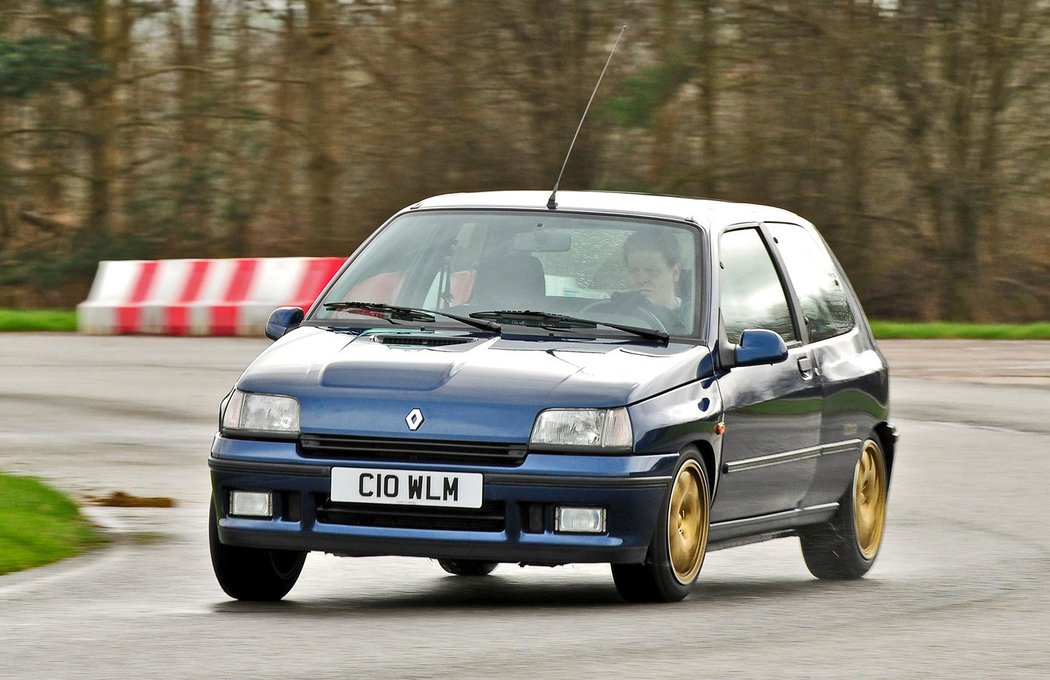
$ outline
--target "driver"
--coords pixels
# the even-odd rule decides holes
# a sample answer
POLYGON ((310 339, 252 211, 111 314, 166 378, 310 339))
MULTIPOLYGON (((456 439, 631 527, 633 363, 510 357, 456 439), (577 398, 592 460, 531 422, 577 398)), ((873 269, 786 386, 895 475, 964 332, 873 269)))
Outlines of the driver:
POLYGON ((631 289, 641 298, 638 302, 652 311, 670 332, 682 332, 687 328, 683 318, 683 301, 677 294, 677 284, 683 272, 677 239, 669 231, 637 231, 628 237, 624 244, 624 259, 631 289))
POLYGON ((662 231, 649 233, 636 232, 629 236, 624 245, 624 257, 631 286, 650 302, 669 310, 678 310, 683 302, 676 294, 676 287, 682 272, 677 241, 672 234, 662 231))

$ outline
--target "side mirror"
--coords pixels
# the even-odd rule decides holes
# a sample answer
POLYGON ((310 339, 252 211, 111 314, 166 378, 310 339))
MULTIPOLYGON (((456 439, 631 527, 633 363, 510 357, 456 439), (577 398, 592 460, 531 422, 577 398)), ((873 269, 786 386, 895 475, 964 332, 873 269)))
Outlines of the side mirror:
POLYGON ((744 331, 741 335, 740 342, 735 351, 735 366, 747 366, 779 363, 786 360, 788 356, 788 351, 784 340, 779 334, 773 331, 762 329, 752 329, 744 331))
POLYGON ((305 314, 303 309, 299 307, 281 307, 274 310, 269 317, 265 326, 265 336, 272 340, 276 340, 280 338, 290 331, 298 327, 302 321, 305 314))

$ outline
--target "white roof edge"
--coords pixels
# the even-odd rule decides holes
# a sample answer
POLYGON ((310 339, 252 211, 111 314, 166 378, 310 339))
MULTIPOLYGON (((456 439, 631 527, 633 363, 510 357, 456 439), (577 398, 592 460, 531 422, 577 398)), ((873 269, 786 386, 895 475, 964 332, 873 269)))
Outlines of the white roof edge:
MULTIPOLYGON (((764 205, 685 197, 598 191, 559 191, 557 195, 557 209, 568 211, 602 211, 663 217, 694 222, 709 228, 715 228, 746 221, 772 221, 783 220, 808 224, 807 220, 787 210, 764 205)), ((427 198, 412 205, 411 209, 458 208, 501 208, 546 210, 549 191, 526 190, 522 191, 492 191, 445 194, 427 198)))

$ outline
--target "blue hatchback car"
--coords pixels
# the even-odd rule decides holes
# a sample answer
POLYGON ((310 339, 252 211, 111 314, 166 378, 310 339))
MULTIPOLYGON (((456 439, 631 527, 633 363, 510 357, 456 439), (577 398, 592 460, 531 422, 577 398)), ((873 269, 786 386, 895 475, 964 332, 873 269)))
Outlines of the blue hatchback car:
POLYGON ((215 574, 226 594, 244 600, 279 600, 294 586, 309 550, 354 557, 388 555, 434 558, 450 574, 481 577, 503 562, 546 566, 580 562, 609 563, 618 592, 628 601, 676 601, 690 593, 708 550, 798 535, 807 566, 820 579, 856 579, 870 569, 882 541, 897 431, 888 421, 888 369, 848 280, 813 225, 791 212, 770 207, 674 197, 562 191, 555 207, 542 192, 491 192, 434 197, 399 211, 358 249, 309 310, 282 307, 272 314, 265 332, 276 341, 249 366, 221 406, 220 427, 211 449, 210 547, 215 574))

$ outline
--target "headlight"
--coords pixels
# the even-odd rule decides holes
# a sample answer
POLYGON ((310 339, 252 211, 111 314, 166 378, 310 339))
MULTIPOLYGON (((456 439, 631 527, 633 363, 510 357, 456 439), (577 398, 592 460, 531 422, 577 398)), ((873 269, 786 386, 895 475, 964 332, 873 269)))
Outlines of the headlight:
POLYGON ((626 408, 614 409, 552 409, 541 412, 536 419, 530 438, 530 448, 583 448, 607 450, 630 451, 633 444, 633 432, 626 408))
POLYGON ((294 437, 299 435, 299 406, 297 401, 292 397, 244 392, 240 390, 234 390, 227 403, 222 420, 222 431, 226 431, 275 436, 294 437))

